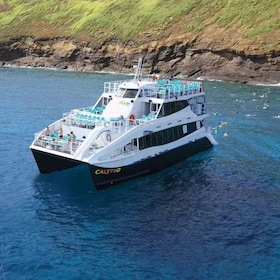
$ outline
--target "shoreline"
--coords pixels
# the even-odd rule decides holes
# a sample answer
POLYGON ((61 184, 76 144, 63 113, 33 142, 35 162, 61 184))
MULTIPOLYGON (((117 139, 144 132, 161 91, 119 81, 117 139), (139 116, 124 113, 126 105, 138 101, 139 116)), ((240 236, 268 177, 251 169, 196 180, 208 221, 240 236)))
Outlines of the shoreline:
MULTIPOLYGON (((7 69, 36 69, 52 71, 58 71, 71 72, 92 74, 117 74, 126 75, 130 76, 133 75, 133 72, 130 73, 126 71, 125 72, 113 71, 97 70, 99 71, 81 71, 76 69, 70 68, 65 69, 53 67, 35 66, 17 65, 11 64, 7 64, 5 63, 4 65, 0 65, 0 68, 7 69)), ((189 77, 177 76, 179 77, 174 77, 180 79, 203 81, 216 82, 226 82, 239 84, 243 84, 255 86, 259 86, 266 87, 266 86, 273 87, 280 87, 280 83, 265 83, 257 81, 253 82, 254 81, 240 82, 236 81, 236 79, 234 80, 227 80, 217 79, 210 77, 203 76, 193 77, 189 77)), ((164 78, 168 78, 166 77, 164 76, 164 78)))

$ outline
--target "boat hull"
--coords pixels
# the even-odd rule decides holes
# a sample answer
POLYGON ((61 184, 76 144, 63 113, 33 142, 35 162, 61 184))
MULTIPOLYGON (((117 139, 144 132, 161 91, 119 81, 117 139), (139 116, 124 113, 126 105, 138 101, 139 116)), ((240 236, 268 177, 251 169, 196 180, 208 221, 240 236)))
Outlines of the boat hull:
POLYGON ((31 149, 31 150, 36 161, 38 167, 41 173, 48 173, 62 170, 72 168, 85 163, 75 160, 49 153, 41 151, 35 149, 31 149))
MULTIPOLYGON (((96 189, 101 190, 105 189, 113 185, 138 177, 154 173, 192 156, 213 146, 207 137, 205 137, 195 141, 152 157, 147 158, 127 166, 117 166, 109 168, 93 165, 88 165, 96 189)), ((35 149, 31 149, 39 169, 41 173, 47 173, 72 168, 81 165, 86 165, 86 163, 65 157, 41 151, 35 149)))
POLYGON ((189 143, 183 146, 162 153, 156 156, 148 158, 130 165, 126 166, 116 166, 113 168, 106 168, 98 166, 89 165, 93 181, 97 190, 102 190, 107 188, 115 184, 134 178, 153 173, 166 168, 178 162, 182 161, 191 156, 195 154, 205 150, 213 146, 207 137, 205 137, 189 143))

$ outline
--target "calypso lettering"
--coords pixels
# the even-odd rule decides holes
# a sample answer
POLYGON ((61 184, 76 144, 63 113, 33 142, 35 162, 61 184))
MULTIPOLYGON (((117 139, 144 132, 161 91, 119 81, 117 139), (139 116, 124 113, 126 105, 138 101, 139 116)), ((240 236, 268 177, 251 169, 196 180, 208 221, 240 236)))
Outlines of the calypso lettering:
POLYGON ((109 168, 107 169, 97 169, 95 172, 96 175, 107 175, 121 172, 121 168, 109 168))

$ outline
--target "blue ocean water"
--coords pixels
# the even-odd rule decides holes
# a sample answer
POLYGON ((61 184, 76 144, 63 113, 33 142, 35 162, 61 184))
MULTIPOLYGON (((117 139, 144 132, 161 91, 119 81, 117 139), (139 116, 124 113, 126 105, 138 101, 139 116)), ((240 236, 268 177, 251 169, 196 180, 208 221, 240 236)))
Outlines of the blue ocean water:
POLYGON ((76 73, 35 69, 11 69, 1 68, 0 73, 0 213, 0 280, 21 279, 280 279, 280 87, 256 86, 210 81, 203 83, 207 93, 209 119, 206 124, 214 127, 219 145, 161 172, 124 183, 100 192, 95 190, 88 171, 85 167, 44 175, 40 174, 29 148, 35 133, 62 116, 63 112, 93 104, 103 89, 103 82, 123 78, 121 75, 76 73), (263 103, 269 100, 269 108, 263 109, 263 103))

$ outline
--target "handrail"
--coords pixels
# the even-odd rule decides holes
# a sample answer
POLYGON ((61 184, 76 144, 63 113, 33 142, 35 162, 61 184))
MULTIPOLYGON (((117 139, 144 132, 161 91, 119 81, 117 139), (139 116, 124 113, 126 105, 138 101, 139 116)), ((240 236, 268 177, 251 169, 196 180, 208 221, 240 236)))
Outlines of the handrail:
MULTIPOLYGON (((145 90, 144 97, 164 99, 168 99, 176 97, 189 95, 201 93, 204 93, 203 87, 201 82, 189 82, 175 81, 163 80, 159 80, 157 86, 154 88, 147 88, 147 93, 145 90)), ((116 94, 118 90, 120 84, 123 83, 131 81, 131 80, 125 81, 127 80, 121 80, 123 81, 105 82, 104 85, 104 91, 105 93, 109 93, 116 94)))

